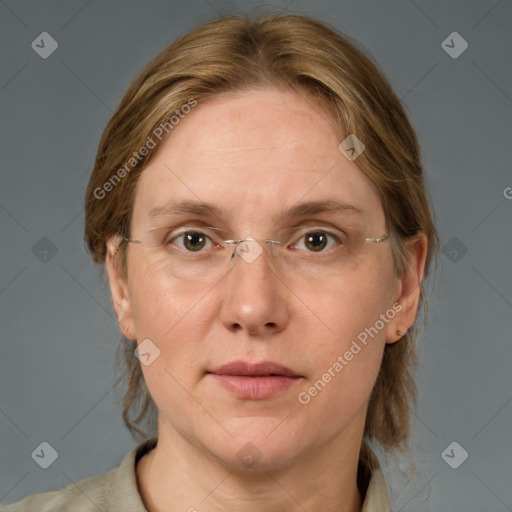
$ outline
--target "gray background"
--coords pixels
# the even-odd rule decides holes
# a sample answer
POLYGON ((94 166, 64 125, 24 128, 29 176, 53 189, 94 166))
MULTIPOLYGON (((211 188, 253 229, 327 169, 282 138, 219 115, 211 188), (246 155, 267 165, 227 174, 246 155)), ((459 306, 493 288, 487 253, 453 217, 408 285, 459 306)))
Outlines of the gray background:
MULTIPOLYGON (((0 2, 0 47, 1 177, 0 200, 1 249, 0 292, 1 338, 0 381, 0 503, 11 503, 31 493, 60 487, 116 466, 134 443, 122 423, 114 389, 114 356, 119 337, 104 279, 87 254, 83 241, 83 198, 101 132, 130 80, 152 56, 175 38, 218 13, 253 12, 262 7, 256 2, 225 0, 155 1, 6 1, 0 2), (48 469, 41 469, 30 455, 43 440, 55 448, 60 456, 48 469), (58 41, 58 49, 45 60, 30 45, 44 31, 58 41)), ((297 13, 308 13, 335 26, 359 42, 385 72, 409 112, 419 136, 444 249, 431 283, 429 324, 420 343, 419 405, 415 413, 411 454, 397 459, 381 458, 396 511, 512 511, 512 358, 511 341, 512 271, 511 188, 512 32, 511 0, 469 1, 287 1, 264 4, 297 13), (455 30, 467 41, 469 48, 454 60, 441 44, 455 30), (470 456, 455 470, 440 455, 455 440, 470 456), (414 462, 416 475, 408 484, 405 480, 414 462)), ((452 460, 460 458, 460 448, 454 449, 452 460)))

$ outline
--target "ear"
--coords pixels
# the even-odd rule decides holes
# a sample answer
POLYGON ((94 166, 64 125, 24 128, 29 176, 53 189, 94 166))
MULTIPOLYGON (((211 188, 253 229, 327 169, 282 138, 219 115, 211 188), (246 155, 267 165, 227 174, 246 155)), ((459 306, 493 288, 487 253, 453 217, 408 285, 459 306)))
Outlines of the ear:
POLYGON ((388 323, 386 331, 386 343, 394 343, 402 338, 414 323, 418 310, 420 299, 421 286, 423 282, 428 243, 425 235, 422 233, 407 241, 405 249, 406 253, 406 262, 404 271, 402 276, 397 279, 396 287, 393 304, 393 309, 398 312, 395 317, 388 323))
POLYGON ((121 332, 127 339, 134 340, 136 339, 134 322, 133 321, 132 309, 129 296, 127 282, 125 273, 123 273, 118 260, 116 257, 120 242, 120 237, 116 235, 111 237, 107 241, 106 266, 114 309, 121 332))

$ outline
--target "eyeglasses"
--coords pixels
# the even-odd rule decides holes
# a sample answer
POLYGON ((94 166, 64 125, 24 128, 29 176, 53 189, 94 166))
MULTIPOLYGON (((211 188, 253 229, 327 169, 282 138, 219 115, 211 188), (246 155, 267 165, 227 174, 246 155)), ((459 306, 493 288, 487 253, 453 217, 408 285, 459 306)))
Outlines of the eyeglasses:
POLYGON ((221 235, 224 230, 214 227, 181 226, 177 227, 157 227, 149 229, 136 240, 119 235, 124 242, 149 248, 152 252, 151 257, 177 278, 203 280, 219 278, 233 267, 237 257, 247 264, 251 264, 265 255, 274 270, 282 275, 301 275, 307 277, 327 278, 339 275, 358 265, 370 246, 383 243, 391 237, 390 232, 376 238, 368 238, 363 230, 348 228, 343 230, 314 227, 309 225, 282 229, 271 239, 256 239, 251 237, 225 240, 221 235))

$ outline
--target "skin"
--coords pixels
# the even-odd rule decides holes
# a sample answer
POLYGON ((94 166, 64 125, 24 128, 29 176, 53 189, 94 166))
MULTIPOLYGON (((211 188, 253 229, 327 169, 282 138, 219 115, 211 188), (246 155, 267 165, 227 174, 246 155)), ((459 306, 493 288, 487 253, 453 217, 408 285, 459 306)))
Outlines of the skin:
MULTIPOLYGON (((114 307, 123 333, 128 339, 150 339, 160 348, 160 355, 150 366, 142 366, 147 385, 159 411, 159 445, 140 460, 137 469, 139 490, 148 511, 239 511, 286 511, 313 510, 359 512, 363 502, 356 484, 356 473, 369 396, 378 373, 385 344, 397 342, 416 317, 426 251, 426 237, 422 236, 409 245, 409 271, 402 277, 395 276, 389 242, 365 245, 365 251, 348 266, 346 272, 329 279, 305 279, 297 275, 275 276, 265 254, 249 264, 238 258, 229 273, 209 286, 172 277, 153 249, 129 243, 126 280, 117 269, 114 256, 119 239, 109 239, 107 265, 114 307), (292 387, 264 400, 239 399, 220 386, 207 371, 234 360, 253 362, 268 360, 283 364, 301 376, 292 387), (398 302, 403 308, 306 406, 298 402, 298 394, 313 385, 349 347, 354 338, 398 302), (248 468, 236 454, 249 442, 260 458, 254 466, 248 468)), ((140 177, 135 197, 131 236, 135 238, 148 227, 147 213, 171 199, 201 200, 216 205, 222 212, 222 223, 216 216, 207 219, 229 229, 232 237, 267 238, 281 212, 303 201, 337 198, 352 203, 365 211, 359 222, 371 227, 370 238, 386 233, 385 216, 377 192, 354 161, 349 161, 338 149, 341 137, 327 108, 303 93, 286 90, 258 89, 221 95, 198 105, 174 130, 140 177)), ((336 222, 337 214, 325 213, 298 219, 317 223, 336 222)))

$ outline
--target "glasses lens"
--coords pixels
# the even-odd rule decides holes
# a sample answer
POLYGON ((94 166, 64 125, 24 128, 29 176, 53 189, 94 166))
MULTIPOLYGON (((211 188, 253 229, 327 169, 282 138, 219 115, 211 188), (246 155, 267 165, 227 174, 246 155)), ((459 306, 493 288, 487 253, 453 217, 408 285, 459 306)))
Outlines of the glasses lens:
POLYGON ((372 247, 384 240, 368 238, 365 231, 356 229, 330 229, 311 226, 302 226, 280 230, 272 239, 258 240, 251 238, 226 241, 218 228, 197 226, 173 228, 162 227, 149 229, 140 239, 141 244, 152 249, 152 256, 175 276, 184 279, 211 279, 218 278, 231 269, 238 258, 243 261, 239 264, 251 264, 263 257, 273 270, 285 276, 294 277, 323 277, 327 278, 340 275, 357 267, 372 247))

